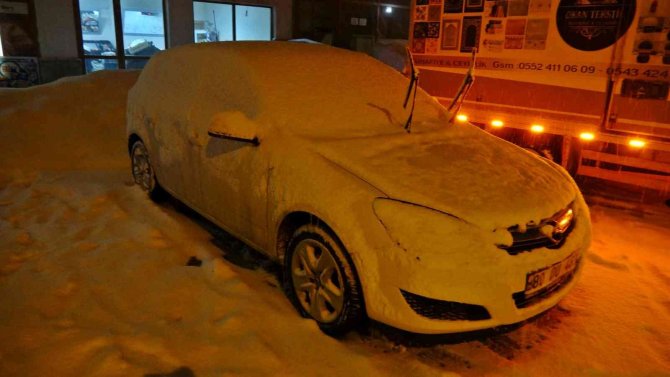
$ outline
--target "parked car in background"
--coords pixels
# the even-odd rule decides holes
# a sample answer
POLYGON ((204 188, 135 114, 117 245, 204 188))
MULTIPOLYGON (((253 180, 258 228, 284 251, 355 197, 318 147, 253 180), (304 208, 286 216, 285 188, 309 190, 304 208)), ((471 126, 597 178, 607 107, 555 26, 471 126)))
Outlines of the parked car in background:
POLYGON ((573 286, 582 267, 581 258, 589 245, 591 228, 588 209, 575 183, 561 167, 468 124, 450 122, 452 114, 397 71, 368 56, 323 45, 286 42, 227 42, 182 46, 158 53, 149 61, 129 95, 127 119, 128 146, 135 181, 154 198, 164 190, 283 266, 284 291, 301 314, 314 319, 325 333, 338 334, 348 331, 367 317, 407 331, 423 333, 463 332, 519 322, 553 307, 573 286))

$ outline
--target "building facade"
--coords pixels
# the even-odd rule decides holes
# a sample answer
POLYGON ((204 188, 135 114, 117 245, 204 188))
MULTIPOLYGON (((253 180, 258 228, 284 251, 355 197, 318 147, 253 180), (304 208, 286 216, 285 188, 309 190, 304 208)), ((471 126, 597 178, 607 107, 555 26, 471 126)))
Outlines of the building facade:
POLYGON ((141 68, 155 52, 179 45, 196 42, 245 40, 286 40, 294 38, 305 38, 339 47, 375 54, 375 46, 380 43, 395 44, 395 55, 402 55, 407 38, 409 19, 409 0, 201 0, 0 0, 0 87, 18 87, 50 82, 61 77, 108 69, 141 68))

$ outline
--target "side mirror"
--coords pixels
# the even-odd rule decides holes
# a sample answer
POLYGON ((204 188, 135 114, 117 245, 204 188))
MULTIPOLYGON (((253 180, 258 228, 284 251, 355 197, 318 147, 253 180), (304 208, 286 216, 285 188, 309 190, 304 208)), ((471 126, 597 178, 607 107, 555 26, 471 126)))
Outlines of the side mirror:
POLYGON ((213 137, 232 140, 249 143, 257 147, 260 143, 257 135, 258 127, 257 123, 250 119, 243 113, 239 111, 231 111, 229 112, 217 113, 212 119, 208 131, 208 135, 213 137))

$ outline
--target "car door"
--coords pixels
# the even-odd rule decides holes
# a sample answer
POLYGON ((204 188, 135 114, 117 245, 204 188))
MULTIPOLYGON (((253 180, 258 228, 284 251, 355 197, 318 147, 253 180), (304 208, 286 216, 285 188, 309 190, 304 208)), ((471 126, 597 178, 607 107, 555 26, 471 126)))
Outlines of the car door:
POLYGON ((264 247, 267 231, 267 201, 269 162, 262 144, 257 146, 247 142, 213 137, 208 137, 208 141, 200 147, 199 151, 202 200, 206 212, 218 222, 236 235, 260 247, 264 247))
MULTIPOLYGON (((248 69, 243 60, 238 61, 237 55, 233 54, 229 56, 225 49, 220 49, 218 57, 229 68, 214 71, 202 70, 195 70, 193 81, 197 81, 198 89, 190 94, 193 101, 188 121, 193 126, 190 137, 193 155, 197 160, 197 173, 200 184, 200 205, 201 211, 237 236, 257 247, 265 248, 267 240, 267 201, 269 158, 269 149, 262 142, 258 145, 243 141, 210 136, 208 132, 215 120, 226 115, 237 114, 243 119, 231 121, 232 132, 250 130, 255 133, 262 129, 262 125, 256 123, 256 118, 262 111, 255 73, 248 69)), ((211 57, 203 57, 202 65, 211 65, 211 57)), ((201 64, 195 59, 192 64, 201 64)))
POLYGON ((259 145, 244 141, 210 136, 208 132, 212 119, 218 112, 204 106, 196 106, 191 123, 193 127, 189 136, 190 144, 190 157, 192 161, 194 178, 199 184, 198 200, 193 204, 204 213, 238 237, 264 249, 267 237, 267 201, 269 164, 269 156, 262 143, 259 145))
POLYGON ((149 150, 159 183, 167 190, 181 200, 191 205, 196 205, 200 192, 198 161, 194 157, 192 147, 193 141, 191 135, 194 134, 192 121, 195 102, 191 94, 199 89, 199 80, 184 80, 182 73, 190 70, 193 64, 192 60, 178 55, 167 60, 154 60, 142 73, 138 81, 129 94, 129 121, 139 125, 140 135, 149 150))

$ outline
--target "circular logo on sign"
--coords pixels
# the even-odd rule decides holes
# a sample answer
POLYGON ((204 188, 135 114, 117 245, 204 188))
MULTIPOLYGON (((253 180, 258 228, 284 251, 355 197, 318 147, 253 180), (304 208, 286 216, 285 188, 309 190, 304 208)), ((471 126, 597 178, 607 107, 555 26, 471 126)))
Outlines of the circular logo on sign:
POLYGON ((636 5, 636 0, 561 0, 558 7, 557 16, 557 25, 559 33, 564 41, 574 48, 585 51, 594 51, 606 48, 614 44, 630 27, 634 18, 636 5))

